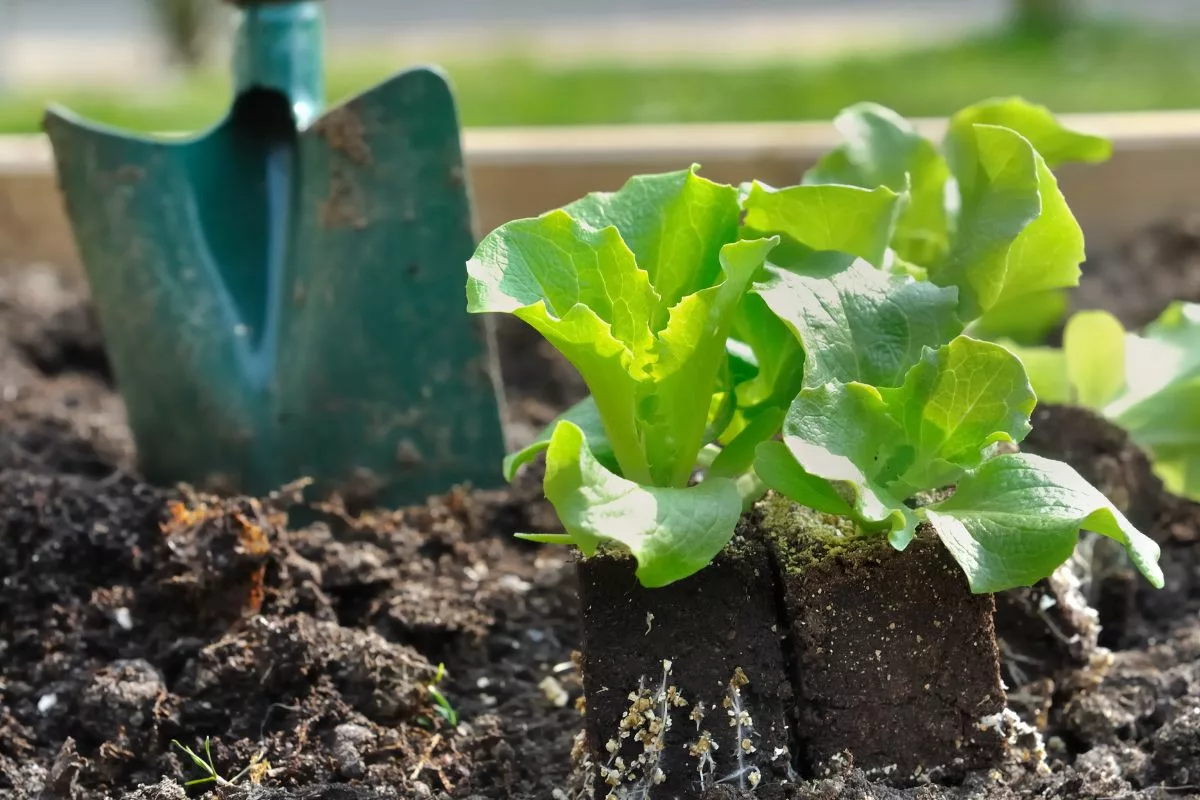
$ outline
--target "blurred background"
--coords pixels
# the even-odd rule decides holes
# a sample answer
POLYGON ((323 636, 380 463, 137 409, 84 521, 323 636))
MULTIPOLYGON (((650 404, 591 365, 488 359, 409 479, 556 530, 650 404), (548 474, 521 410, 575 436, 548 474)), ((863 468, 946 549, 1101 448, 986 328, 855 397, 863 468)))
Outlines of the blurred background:
MULTIPOLYGON (((408 65, 440 63, 455 82, 465 125, 489 126, 827 119, 849 103, 870 99, 912 116, 944 114, 991 94, 1020 94, 1060 112, 1200 108, 1200 2, 1196 0, 605 0, 436 0, 327 0, 330 101, 336 101, 408 65)), ((98 120, 142 130, 193 130, 216 120, 227 102, 229 6, 219 0, 0 0, 0 133, 36 132, 44 102, 54 99, 98 120)))

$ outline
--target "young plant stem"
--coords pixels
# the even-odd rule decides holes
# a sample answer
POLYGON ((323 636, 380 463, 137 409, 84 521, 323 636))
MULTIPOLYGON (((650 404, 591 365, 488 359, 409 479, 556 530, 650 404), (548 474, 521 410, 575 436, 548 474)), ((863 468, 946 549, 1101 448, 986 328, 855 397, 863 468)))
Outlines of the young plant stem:
POLYGON ((751 510, 756 502, 764 496, 769 488, 752 469, 738 478, 736 482, 742 501, 743 513, 751 510))

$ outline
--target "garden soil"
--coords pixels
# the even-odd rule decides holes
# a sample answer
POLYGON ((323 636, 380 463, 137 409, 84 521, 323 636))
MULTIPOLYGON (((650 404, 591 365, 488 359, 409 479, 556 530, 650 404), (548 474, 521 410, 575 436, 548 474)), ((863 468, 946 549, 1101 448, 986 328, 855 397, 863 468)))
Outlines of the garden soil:
MULTIPOLYGON (((575 798, 583 786, 574 768, 581 748, 580 613, 573 557, 566 549, 521 544, 511 533, 556 527, 534 475, 500 492, 456 491, 402 511, 353 516, 334 506, 322 508, 324 522, 290 525, 280 509, 304 487, 281 487, 276 497, 219 499, 139 482, 132 465, 132 448, 87 300, 63 288, 49 271, 28 270, 8 276, 0 285, 0 793, 3 800, 179 799, 212 793, 233 800, 366 800, 416 797, 575 798), (216 770, 234 785, 183 785, 204 775, 173 741, 199 751, 209 737, 216 770), (457 728, 438 709, 439 692, 458 714, 457 728)), ((1163 543, 1169 590, 1154 594, 1117 563, 1098 577, 1084 570, 1078 591, 1097 601, 1103 648, 1068 659, 1045 659, 1004 649, 1005 620, 997 619, 1010 703, 1041 731, 1019 739, 1014 763, 956 781, 899 789, 872 782, 850 764, 826 777, 758 788, 762 798, 1200 798, 1200 514, 1152 488, 1144 527, 1163 543)), ((501 330, 514 442, 526 438, 580 392, 578 381, 518 326, 501 330)), ((1135 493, 1144 477, 1125 443, 1103 437, 1074 449, 1086 462, 1129 467, 1134 481, 1110 489, 1135 493)), ((711 797, 737 797, 737 791, 718 785, 711 797)))
POLYGON ((1113 251, 1100 254, 1084 266, 1079 286, 1071 295, 1071 310, 1104 309, 1115 314, 1127 328, 1137 329, 1152 321, 1174 300, 1200 303, 1200 214, 1150 226, 1113 251))

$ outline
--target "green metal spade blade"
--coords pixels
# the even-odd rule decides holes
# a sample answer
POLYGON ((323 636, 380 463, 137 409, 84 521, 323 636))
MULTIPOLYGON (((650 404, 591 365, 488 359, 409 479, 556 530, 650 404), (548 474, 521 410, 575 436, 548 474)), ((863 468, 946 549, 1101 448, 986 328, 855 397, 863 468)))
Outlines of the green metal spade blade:
POLYGON ((498 485, 504 448, 499 412, 503 403, 489 331, 466 313, 462 286, 474 244, 455 104, 447 82, 436 69, 403 72, 318 118, 322 98, 320 3, 307 0, 247 6, 236 51, 237 96, 229 115, 202 136, 174 140, 136 136, 84 122, 65 111, 50 109, 44 125, 53 145, 61 186, 139 454, 140 467, 148 479, 259 493, 305 475, 349 497, 388 504, 415 502, 464 482, 483 487, 498 485))

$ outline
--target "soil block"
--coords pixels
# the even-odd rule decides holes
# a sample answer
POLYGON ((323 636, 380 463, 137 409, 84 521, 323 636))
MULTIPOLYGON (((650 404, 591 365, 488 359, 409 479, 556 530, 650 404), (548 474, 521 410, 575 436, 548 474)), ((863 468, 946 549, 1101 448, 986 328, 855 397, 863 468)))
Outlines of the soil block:
POLYGON ((883 537, 857 537, 835 518, 819 514, 771 496, 761 505, 762 525, 775 550, 794 652, 793 677, 796 694, 795 734, 804 768, 818 775, 840 770, 847 761, 900 785, 925 776, 951 779, 969 770, 1000 763, 1007 752, 998 726, 1006 701, 1000 678, 992 595, 971 595, 964 575, 934 535, 923 527, 905 552, 896 552, 883 537))
POLYGON ((583 624, 582 670, 586 707, 586 736, 595 798, 605 798, 619 786, 634 796, 693 798, 718 785, 746 789, 787 780, 791 773, 787 712, 793 702, 778 626, 777 587, 766 547, 759 540, 739 535, 709 566, 689 578, 658 589, 645 589, 635 579, 635 562, 629 555, 603 551, 578 563, 583 624))

